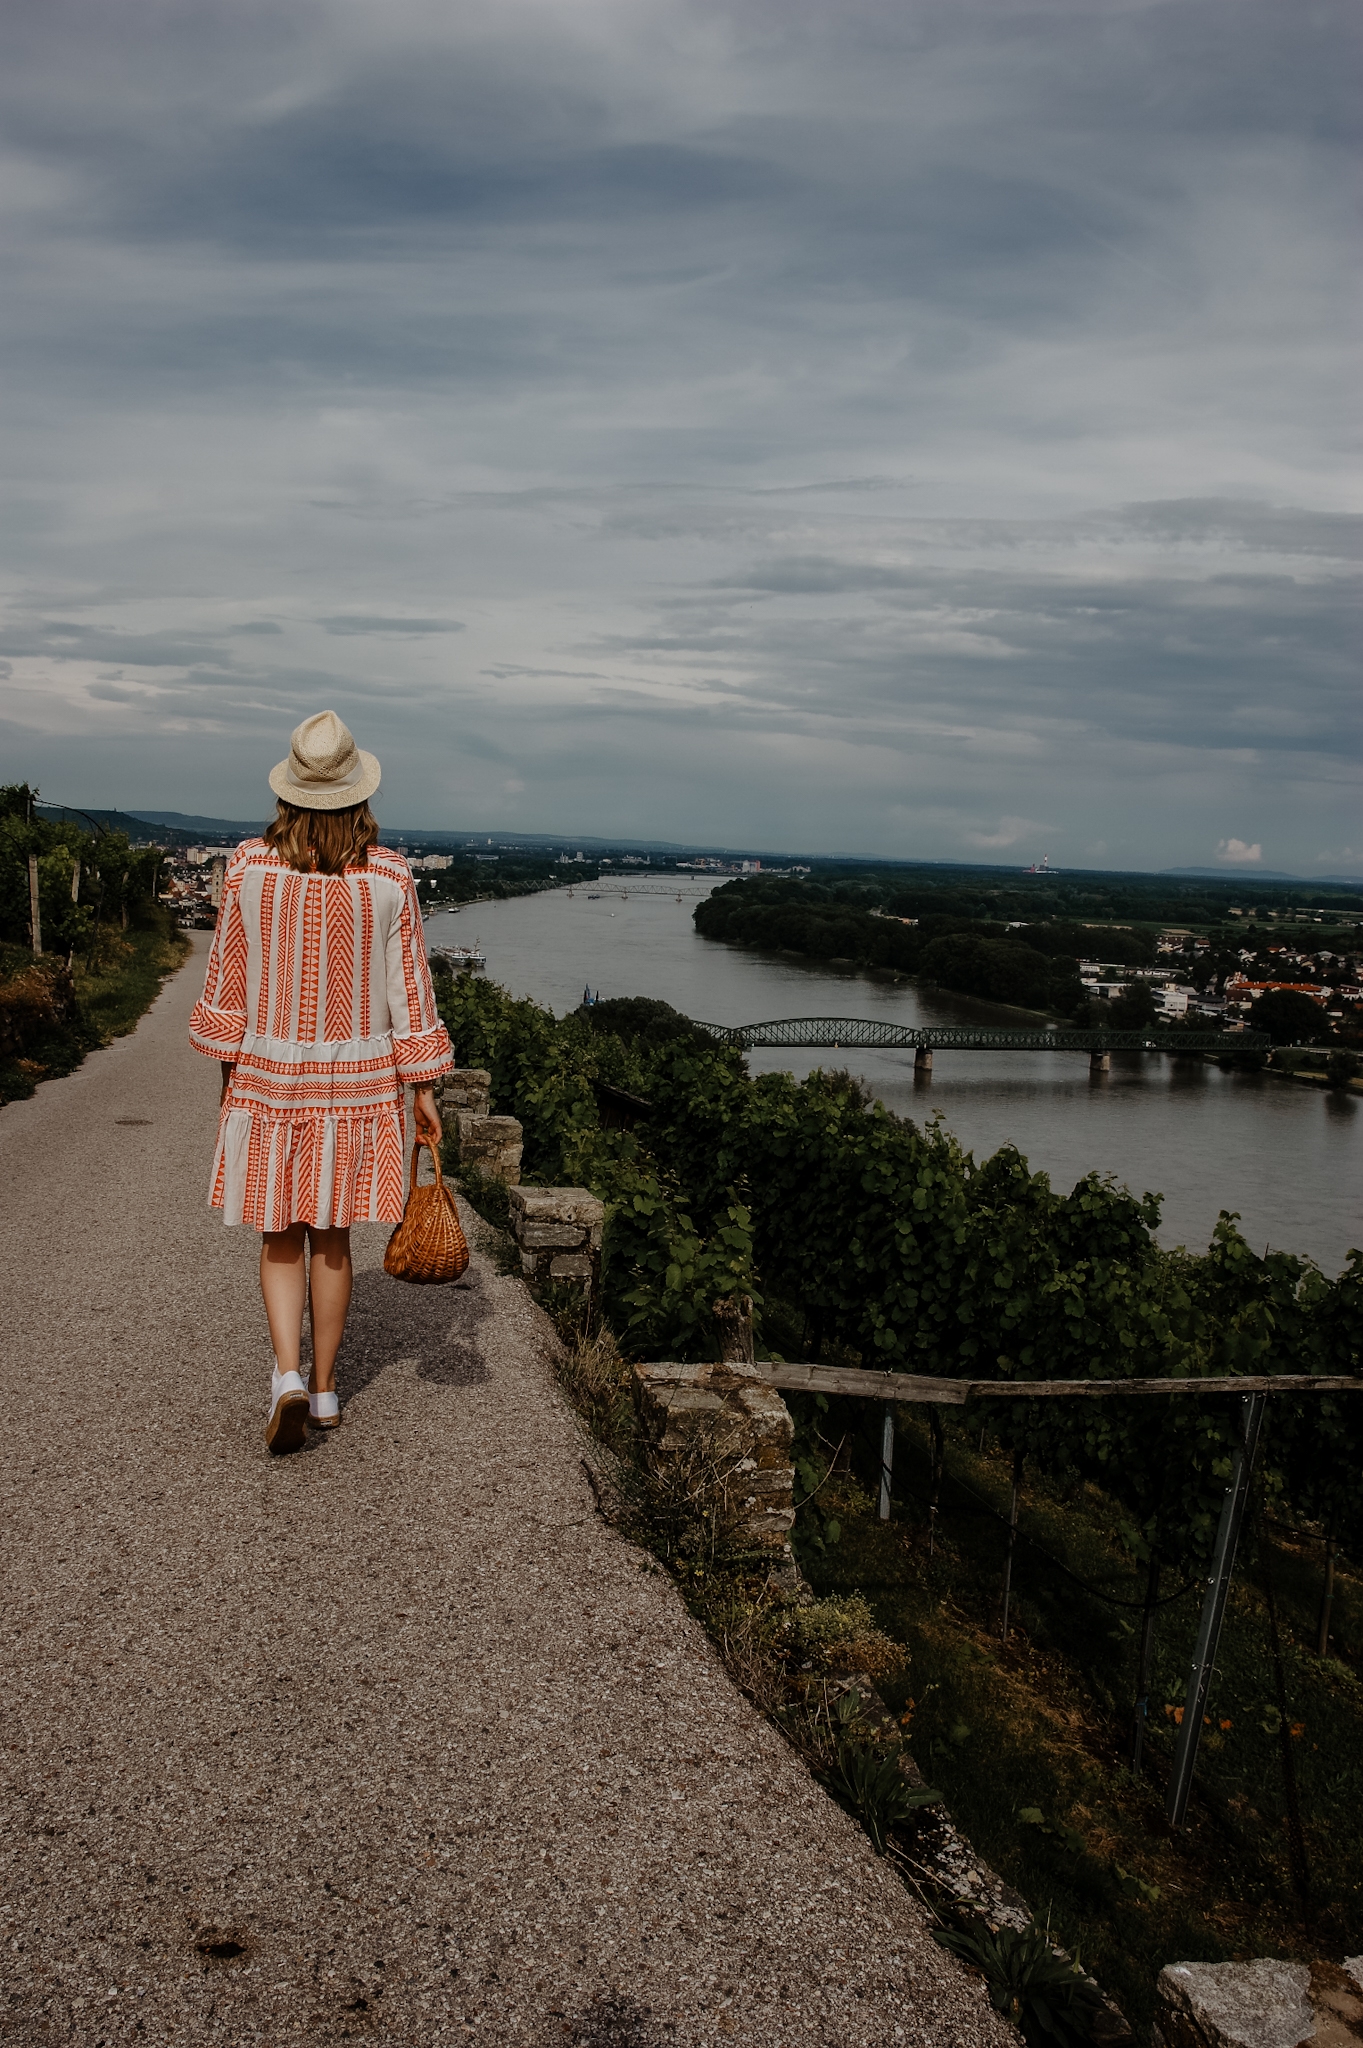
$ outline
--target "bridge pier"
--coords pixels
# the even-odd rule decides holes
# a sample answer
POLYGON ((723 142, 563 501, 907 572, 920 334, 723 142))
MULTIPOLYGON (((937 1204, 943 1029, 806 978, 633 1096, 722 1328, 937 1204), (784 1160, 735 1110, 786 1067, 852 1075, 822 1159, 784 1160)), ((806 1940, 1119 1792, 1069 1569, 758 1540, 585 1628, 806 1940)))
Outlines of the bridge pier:
POLYGON ((1094 1050, 1090 1054, 1089 1069, 1091 1074, 1104 1074, 1110 1072, 1110 1052, 1094 1050))
POLYGON ((914 1066, 915 1074, 930 1074, 933 1067, 933 1051, 929 1048, 920 1046, 915 1049, 914 1066))

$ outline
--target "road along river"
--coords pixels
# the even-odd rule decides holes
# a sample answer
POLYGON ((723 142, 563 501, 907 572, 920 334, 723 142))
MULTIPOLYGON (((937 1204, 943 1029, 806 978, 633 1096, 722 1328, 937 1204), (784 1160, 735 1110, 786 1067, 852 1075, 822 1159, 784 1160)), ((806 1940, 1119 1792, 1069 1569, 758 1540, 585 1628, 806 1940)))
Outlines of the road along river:
MULTIPOLYGON (((1308 1254, 1332 1275, 1363 1238, 1363 1098, 1316 1091, 1287 1081, 1154 1055, 1114 1054, 1109 1075, 1092 1077, 1083 1054, 936 1052, 931 1077, 914 1077, 912 1053, 779 1050, 749 1053, 750 1072, 786 1070, 801 1076, 819 1066, 852 1065, 889 1109, 921 1121, 939 1113, 961 1144, 982 1158, 1010 1140, 1062 1190, 1091 1169, 1164 1196, 1162 1242, 1204 1249, 1221 1208, 1239 1212, 1251 1243, 1308 1254)), ((1018 1015, 961 997, 708 941, 695 931, 691 913, 711 885, 684 881, 669 888, 660 877, 549 893, 432 916, 426 927, 428 945, 482 943, 490 978, 563 1014, 581 1001, 585 984, 603 996, 649 995, 703 1021, 733 1025, 799 1016, 847 1016, 915 1024, 1009 1024, 1018 1015)))

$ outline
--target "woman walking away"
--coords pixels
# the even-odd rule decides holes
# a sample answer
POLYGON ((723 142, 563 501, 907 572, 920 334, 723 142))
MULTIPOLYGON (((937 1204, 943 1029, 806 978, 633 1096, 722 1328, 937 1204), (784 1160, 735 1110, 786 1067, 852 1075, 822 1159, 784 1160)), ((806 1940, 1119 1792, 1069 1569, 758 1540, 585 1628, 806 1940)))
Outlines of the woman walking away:
POLYGON ((341 1420, 333 1373, 351 1295, 350 1225, 356 1221, 400 1222, 404 1189, 404 1084, 413 1084, 416 1133, 438 1142, 441 1130, 431 1083, 452 1066, 449 1038, 436 1010, 415 887, 405 859, 377 845, 378 831, 368 800, 380 784, 379 762, 361 750, 334 711, 304 719, 292 735, 290 756, 269 777, 279 813, 262 838, 244 841, 228 864, 203 997, 191 1014, 191 1043, 223 1065, 220 1123, 209 1198, 228 1224, 246 1223, 262 1233, 260 1282, 275 1358, 265 1443, 274 1454, 297 1450, 308 1425, 333 1429, 341 1420), (311 1391, 299 1371, 302 1319, 310 1297, 313 1344, 311 1391))

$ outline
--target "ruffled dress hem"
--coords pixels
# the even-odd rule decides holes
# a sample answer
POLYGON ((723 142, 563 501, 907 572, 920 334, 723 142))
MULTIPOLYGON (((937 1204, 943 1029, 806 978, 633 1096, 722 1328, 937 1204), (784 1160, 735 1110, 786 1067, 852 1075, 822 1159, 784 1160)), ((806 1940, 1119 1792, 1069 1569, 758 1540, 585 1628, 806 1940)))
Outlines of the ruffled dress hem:
POLYGON ((405 1173, 405 1122, 400 1107, 362 1117, 308 1116, 301 1119, 264 1116, 258 1108, 232 1107, 230 1096, 221 1118, 209 1199, 228 1225, 243 1224, 261 1232, 280 1232, 299 1222, 319 1228, 346 1228, 367 1221, 396 1224, 402 1217, 405 1173))

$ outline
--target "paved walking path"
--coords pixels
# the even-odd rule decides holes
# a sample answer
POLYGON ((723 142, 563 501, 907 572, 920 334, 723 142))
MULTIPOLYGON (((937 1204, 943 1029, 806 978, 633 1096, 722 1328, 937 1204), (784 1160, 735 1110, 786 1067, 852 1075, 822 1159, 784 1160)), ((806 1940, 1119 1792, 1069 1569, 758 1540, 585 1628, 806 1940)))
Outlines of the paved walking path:
POLYGON ((933 1943, 900 1884, 734 1688, 665 1577, 595 1516, 571 1417, 552 1385, 548 1327, 519 1285, 476 1260, 469 1290, 404 1288, 382 1276, 383 1227, 358 1229, 356 1302, 338 1373, 346 1423, 293 1458, 271 1461, 262 1445, 270 1350, 254 1281, 258 1239, 223 1227, 204 1203, 218 1076, 184 1040, 202 958, 170 983, 136 1033, 2 1114, 6 1655, 0 1711, 3 1974, 0 2040, 46 2044, 324 2042, 671 2043, 978 2048, 1016 2039, 933 1943))

